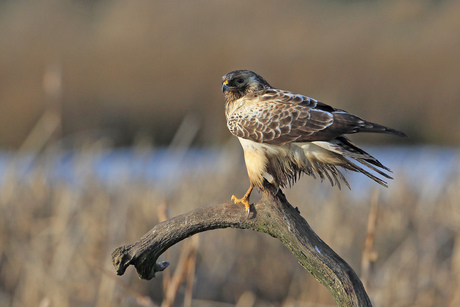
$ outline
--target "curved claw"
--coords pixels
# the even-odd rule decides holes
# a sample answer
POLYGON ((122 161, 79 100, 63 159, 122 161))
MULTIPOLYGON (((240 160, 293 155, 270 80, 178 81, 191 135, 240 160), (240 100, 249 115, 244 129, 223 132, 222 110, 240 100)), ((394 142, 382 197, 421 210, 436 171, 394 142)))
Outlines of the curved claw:
POLYGON ((238 198, 234 195, 232 195, 231 200, 236 204, 241 203, 245 205, 245 208, 249 215, 250 209, 249 199, 249 195, 247 196, 243 196, 243 198, 238 198))
POLYGON ((235 204, 242 203, 246 206, 245 207, 249 217, 250 211, 250 206, 249 201, 250 195, 255 185, 251 184, 248 190, 242 198, 238 198, 234 195, 232 195, 231 199, 235 204))

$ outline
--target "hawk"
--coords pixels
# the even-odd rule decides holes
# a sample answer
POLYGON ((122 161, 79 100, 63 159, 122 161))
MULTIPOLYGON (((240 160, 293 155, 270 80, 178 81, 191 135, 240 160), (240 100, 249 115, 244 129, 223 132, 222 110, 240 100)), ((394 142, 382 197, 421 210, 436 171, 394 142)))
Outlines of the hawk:
POLYGON ((359 117, 306 96, 274 88, 261 76, 249 70, 234 70, 222 77, 222 90, 225 97, 225 111, 228 129, 237 137, 242 145, 250 186, 245 195, 241 199, 232 194, 232 200, 236 203, 243 203, 248 213, 250 212, 249 198, 254 186, 263 189, 264 175, 269 174, 273 178, 272 182, 277 188, 291 186, 304 173, 322 180, 327 178, 332 186, 336 185, 340 188, 341 182, 350 188, 346 179, 337 167, 341 167, 348 170, 362 173, 381 185, 387 187, 386 181, 362 168, 364 166, 385 178, 392 179, 386 172, 392 172, 375 158, 351 142, 345 135, 362 132, 382 133, 400 136, 407 136, 403 132, 364 120, 359 117))

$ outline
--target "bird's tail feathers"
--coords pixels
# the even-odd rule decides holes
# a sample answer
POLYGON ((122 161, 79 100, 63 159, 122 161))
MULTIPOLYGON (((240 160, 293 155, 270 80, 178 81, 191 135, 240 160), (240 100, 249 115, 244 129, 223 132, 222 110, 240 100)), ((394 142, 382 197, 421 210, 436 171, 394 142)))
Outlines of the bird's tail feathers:
MULTIPOLYGON (((330 142, 319 141, 311 142, 314 144, 328 151, 332 154, 330 159, 334 158, 337 162, 333 163, 352 171, 359 172, 365 175, 381 185, 387 187, 387 182, 384 180, 374 175, 359 165, 347 158, 352 158, 361 164, 366 167, 387 179, 393 179, 387 172, 392 172, 389 168, 385 166, 375 158, 351 142, 348 138, 341 136, 330 142)), ((330 163, 328 160, 328 162, 324 161, 326 163, 330 163)), ((340 179, 343 179, 341 175, 340 179)))

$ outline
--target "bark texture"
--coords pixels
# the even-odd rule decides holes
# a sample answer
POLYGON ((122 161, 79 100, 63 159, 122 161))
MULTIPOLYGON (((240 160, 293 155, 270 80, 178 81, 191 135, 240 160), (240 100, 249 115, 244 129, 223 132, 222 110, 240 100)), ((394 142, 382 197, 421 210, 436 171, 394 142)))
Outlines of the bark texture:
POLYGON ((281 190, 274 196, 273 188, 267 185, 262 199, 251 207, 251 213, 248 217, 243 205, 237 205, 228 203, 196 209, 185 214, 170 219, 157 225, 136 242, 131 244, 119 247, 112 253, 112 260, 118 275, 123 275, 129 265, 134 265, 140 278, 149 280, 154 277, 156 272, 162 271, 170 264, 167 262, 157 262, 158 257, 174 244, 197 233, 209 230, 228 227, 253 230, 266 233, 280 240, 295 256, 303 267, 307 270, 322 284, 327 287, 339 306, 372 306, 362 283, 352 268, 325 243, 319 238, 296 208, 290 206, 281 190))

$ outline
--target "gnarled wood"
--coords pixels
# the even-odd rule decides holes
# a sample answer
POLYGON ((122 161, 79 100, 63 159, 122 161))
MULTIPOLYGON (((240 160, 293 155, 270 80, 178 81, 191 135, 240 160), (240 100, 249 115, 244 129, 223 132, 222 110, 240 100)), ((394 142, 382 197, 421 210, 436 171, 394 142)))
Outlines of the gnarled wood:
POLYGON ((156 272, 162 271, 170 264, 166 262, 156 262, 159 256, 174 244, 197 233, 213 229, 230 227, 234 228, 249 229, 266 233, 280 240, 297 258, 302 266, 306 269, 321 283, 329 289, 339 306, 371 306, 371 303, 359 278, 350 266, 316 235, 307 222, 300 214, 297 209, 292 207, 280 191, 275 197, 272 189, 268 184, 261 200, 252 207, 250 218, 242 206, 228 203, 208 207, 200 208, 168 220, 157 225, 137 242, 117 248, 112 254, 112 260, 118 275, 123 275, 128 265, 134 265, 140 278, 145 279, 150 279, 154 277, 156 272))

